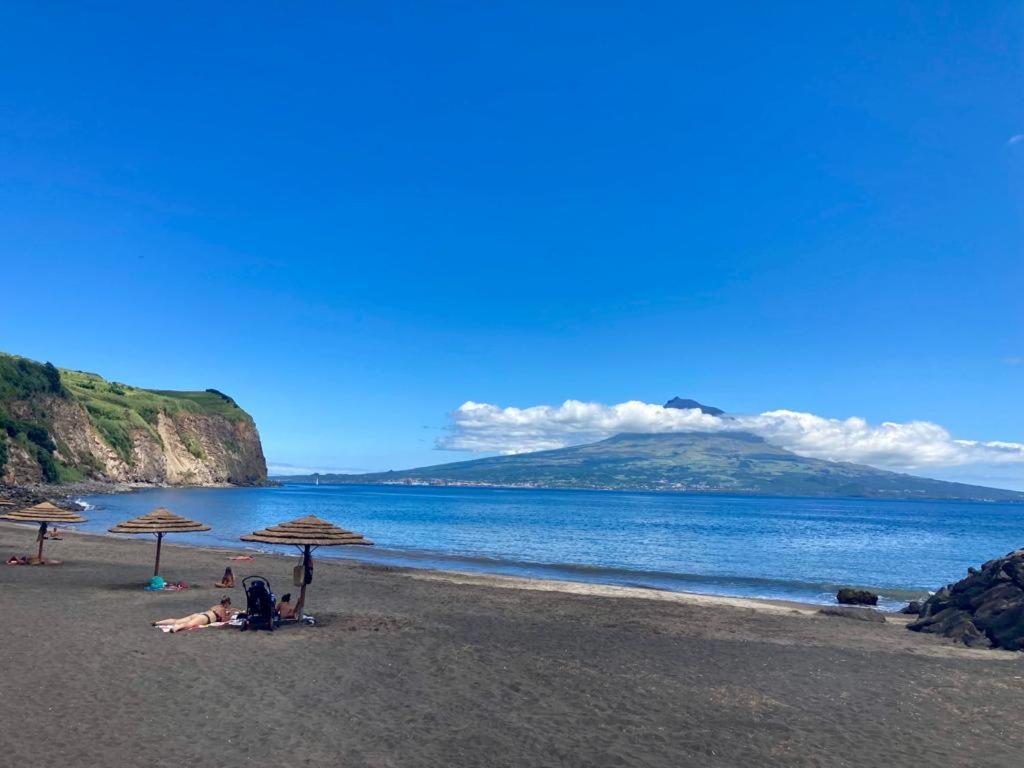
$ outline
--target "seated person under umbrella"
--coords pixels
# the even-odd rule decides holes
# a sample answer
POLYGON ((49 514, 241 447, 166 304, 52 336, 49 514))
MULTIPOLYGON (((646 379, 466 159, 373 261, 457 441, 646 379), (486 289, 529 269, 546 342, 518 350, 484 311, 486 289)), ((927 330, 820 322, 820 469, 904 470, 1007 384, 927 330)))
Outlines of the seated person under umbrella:
POLYGON ((154 627, 170 627, 170 632, 174 632, 206 626, 216 623, 222 623, 230 620, 230 614, 231 598, 225 595, 219 603, 204 612, 192 614, 179 619, 167 619, 151 622, 154 627))
POLYGON ((275 608, 280 620, 285 621, 295 620, 299 618, 296 611, 296 607, 291 606, 291 593, 286 593, 279 601, 275 608))

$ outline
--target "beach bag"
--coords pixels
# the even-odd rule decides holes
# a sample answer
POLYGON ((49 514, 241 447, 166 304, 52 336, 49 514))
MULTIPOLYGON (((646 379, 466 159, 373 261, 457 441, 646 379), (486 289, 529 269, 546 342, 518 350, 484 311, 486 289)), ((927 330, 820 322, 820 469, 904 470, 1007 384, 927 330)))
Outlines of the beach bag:
POLYGON ((163 590, 166 585, 164 578, 158 575, 152 577, 149 583, 145 588, 146 590, 155 591, 163 590))
POLYGON ((304 582, 307 585, 312 583, 312 569, 311 567, 305 575, 305 580, 303 583, 303 565, 301 564, 293 567, 293 585, 297 587, 302 587, 304 582))

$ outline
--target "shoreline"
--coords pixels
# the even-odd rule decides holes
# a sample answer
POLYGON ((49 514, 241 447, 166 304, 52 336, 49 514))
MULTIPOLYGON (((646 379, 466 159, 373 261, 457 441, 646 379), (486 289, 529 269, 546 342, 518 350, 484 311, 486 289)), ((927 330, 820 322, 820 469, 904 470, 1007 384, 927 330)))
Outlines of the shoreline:
MULTIPOLYGON (((835 605, 835 593, 842 588, 864 589, 879 595, 879 609, 888 614, 898 612, 911 601, 923 599, 946 582, 925 586, 881 586, 859 580, 838 581, 826 579, 803 578, 800 573, 777 577, 743 574, 703 573, 588 562, 529 560, 500 552, 468 553, 400 546, 392 548, 380 546, 358 551, 327 552, 326 556, 376 563, 386 566, 474 574, 487 574, 548 581, 560 581, 592 585, 599 584, 628 588, 741 599, 781 600, 803 605, 835 605)), ((233 539, 234 535, 245 531, 233 531, 230 537, 224 536, 216 546, 193 536, 189 543, 199 547, 226 546, 242 550, 255 549, 233 539)), ((65 497, 67 504, 84 504, 76 494, 65 497)), ((133 491, 160 491, 164 487, 135 487, 133 491)), ((103 511, 108 505, 96 497, 88 506, 98 505, 103 511)), ((91 532, 104 532, 108 520, 91 532)), ((219 490, 194 488, 169 490, 219 490)), ((95 520, 85 526, 97 525, 95 520)))
MULTIPOLYGON (((631 564, 624 566, 574 562, 570 554, 568 562, 521 559, 497 550, 483 554, 400 547, 394 548, 376 547, 368 551, 337 553, 342 557, 361 562, 374 562, 385 566, 476 575, 486 574, 533 580, 553 581, 587 585, 603 585, 652 591, 751 600, 781 600, 800 605, 819 606, 836 605, 835 594, 841 588, 864 589, 879 595, 878 609, 889 615, 901 611, 910 601, 923 599, 948 582, 949 578, 918 580, 917 586, 892 586, 896 581, 886 572, 878 578, 887 585, 880 586, 869 579, 856 578, 840 581, 835 576, 818 579, 802 577, 807 572, 783 573, 782 577, 749 574, 706 573, 671 570, 677 563, 669 563, 666 570, 646 569, 631 564)), ((78 506, 78 499, 103 489, 90 503, 104 509, 108 505, 98 497, 129 496, 141 491, 253 490, 254 486, 226 486, 186 487, 146 484, 87 484, 48 486, 50 490, 60 489, 62 504, 78 506)), ((242 550, 252 549, 238 542, 209 544, 194 539, 190 543, 200 547, 229 546, 242 550)), ((91 532, 105 532, 106 520, 91 532)), ((365 488, 388 488, 374 484, 365 488)), ((327 558, 338 556, 329 551, 327 558)))
MULTIPOLYGON (((534 578, 491 573, 393 565, 341 557, 317 558, 316 563, 336 563, 355 567, 378 568, 423 580, 545 592, 553 592, 625 599, 641 599, 707 606, 742 608, 758 611, 815 614, 822 605, 780 599, 756 597, 749 598, 652 588, 626 586, 566 580, 534 578)), ((163 550, 178 549, 186 551, 226 554, 248 551, 256 556, 290 561, 299 557, 284 550, 272 551, 249 547, 234 548, 218 545, 208 546, 178 543, 167 537, 162 545, 163 550)), ((67 535, 104 541, 153 544, 146 536, 117 535, 75 530, 68 531, 67 535)), ((31 524, 0 521, 0 529, 34 530, 31 524)))
MULTIPOLYGON (((428 583, 441 583, 460 586, 591 597, 601 599, 655 602, 702 608, 736 610, 763 614, 811 617, 819 616, 823 604, 764 597, 744 597, 567 580, 549 579, 433 568, 422 568, 363 561, 345 557, 315 558, 317 570, 325 566, 376 571, 428 583)), ((178 543, 167 537, 161 546, 164 552, 177 550, 186 556, 224 555, 229 557, 245 550, 256 558, 285 563, 290 570, 299 556, 284 549, 271 551, 249 547, 236 548, 219 545, 206 546, 189 543, 178 543)), ((100 542, 152 550, 154 541, 147 536, 134 536, 71 530, 65 535, 100 542)), ((957 642, 948 642, 948 649, 988 658, 994 653, 1024 660, 1024 653, 1006 652, 997 649, 973 650, 957 642)), ((915 619, 909 615, 877 609, 889 624, 904 627, 915 619)), ((31 524, 0 521, 0 530, 34 530, 31 524)), ((938 636, 926 636, 941 641, 938 636)))
POLYGON ((181 485, 162 483, 107 481, 94 481, 90 480, 63 484, 38 483, 25 485, 0 485, 0 499, 15 500, 21 502, 35 503, 43 500, 63 506, 75 503, 73 497, 87 495, 110 495, 125 494, 146 490, 173 489, 183 490, 200 489, 237 489, 279 487, 280 483, 269 480, 261 484, 241 485, 230 483, 215 483, 200 485, 181 485))
MULTIPOLYGON (((610 597, 643 599, 708 606, 733 607, 770 611, 793 611, 811 615, 826 606, 839 603, 818 603, 767 597, 746 597, 653 587, 634 586, 579 580, 511 575, 492 572, 406 565, 387 562, 386 558, 363 559, 358 557, 329 556, 319 558, 317 562, 349 564, 357 567, 381 568, 428 580, 537 591, 610 597)), ((208 545, 175 542, 172 535, 164 540, 163 548, 220 553, 246 552, 258 556, 293 560, 298 556, 283 550, 272 550, 241 544, 236 547, 219 544, 208 545)), ((104 541, 149 542, 149 537, 64 529, 71 535, 104 541)), ((908 623, 911 619, 897 610, 875 607, 888 620, 908 623)), ((0 528, 34 530, 31 524, 0 521, 0 528)))

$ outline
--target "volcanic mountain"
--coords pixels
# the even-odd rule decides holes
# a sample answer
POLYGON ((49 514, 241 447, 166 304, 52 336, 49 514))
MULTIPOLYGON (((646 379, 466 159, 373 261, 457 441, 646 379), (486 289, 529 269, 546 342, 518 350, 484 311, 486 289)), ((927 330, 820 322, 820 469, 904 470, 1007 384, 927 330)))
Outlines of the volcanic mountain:
MULTIPOLYGON (((620 434, 593 443, 543 451, 477 459, 404 470, 356 475, 326 474, 277 478, 284 481, 350 484, 419 484, 446 486, 478 486, 666 491, 789 496, 1024 501, 1024 493, 936 480, 883 470, 869 466, 800 456, 746 431, 620 434)), ((723 410, 674 397, 665 407, 696 408, 710 415, 723 415, 723 410)))

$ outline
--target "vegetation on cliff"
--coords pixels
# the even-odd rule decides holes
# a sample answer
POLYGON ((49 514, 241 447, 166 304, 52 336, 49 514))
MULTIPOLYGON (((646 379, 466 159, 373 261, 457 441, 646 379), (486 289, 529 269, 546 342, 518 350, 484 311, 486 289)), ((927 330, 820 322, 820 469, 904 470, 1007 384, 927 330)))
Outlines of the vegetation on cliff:
MULTIPOLYGON (((162 440, 157 430, 160 412, 172 417, 182 410, 222 416, 232 421, 249 420, 249 416, 229 397, 212 389, 202 392, 154 390, 141 389, 115 382, 109 382, 96 374, 76 371, 60 370, 61 380, 69 393, 83 405, 92 423, 108 443, 126 463, 132 461, 132 431, 139 429, 145 430, 156 440, 162 440)), ((202 458, 202 450, 188 434, 179 436, 196 458, 202 458)))
POLYGON ((3 406, 14 401, 27 401, 40 394, 48 394, 60 397, 67 397, 69 393, 63 387, 59 370, 50 363, 40 364, 30 360, 0 353, 0 477, 10 456, 9 443, 17 444, 39 463, 43 479, 49 482, 80 479, 84 476, 75 469, 55 460, 53 456, 56 446, 51 436, 50 426, 45 418, 21 419, 15 417, 3 406))
MULTIPOLYGON (((70 482, 89 478, 109 479, 108 465, 113 461, 121 463, 129 478, 163 482, 169 480, 148 467, 144 478, 131 478, 131 468, 139 467, 142 454, 140 445, 146 442, 167 453, 168 430, 173 430, 173 437, 198 462, 208 459, 210 436, 203 434, 202 420, 213 417, 227 425, 218 447, 226 454, 240 451, 239 443, 250 432, 256 435, 251 417, 233 399, 213 388, 205 391, 149 390, 109 381, 94 373, 58 369, 50 363, 41 363, 0 352, 0 478, 16 452, 24 462, 38 464, 39 479, 45 482, 70 482), (90 427, 114 455, 106 458, 103 450, 90 449, 82 433, 90 427), (242 427, 239 434, 232 433, 233 425, 242 427)), ((244 483, 261 480, 259 467, 245 473, 244 483)), ((263 461, 257 438, 258 464, 263 461)))

